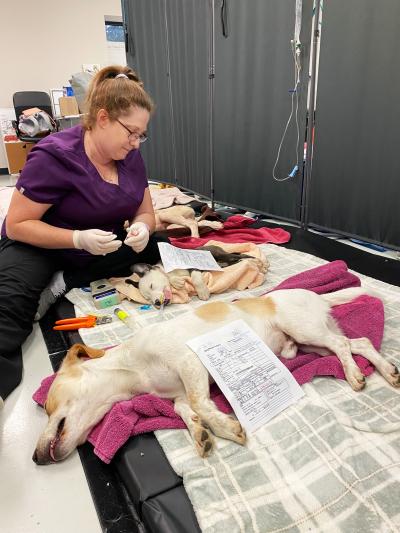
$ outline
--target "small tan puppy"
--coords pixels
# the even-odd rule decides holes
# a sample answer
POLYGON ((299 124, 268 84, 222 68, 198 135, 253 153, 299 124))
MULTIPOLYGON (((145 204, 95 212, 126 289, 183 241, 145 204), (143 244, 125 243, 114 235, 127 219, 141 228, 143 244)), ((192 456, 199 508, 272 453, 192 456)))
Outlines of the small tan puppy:
MULTIPOLYGON (((144 298, 150 302, 157 308, 167 305, 171 302, 172 296, 172 287, 179 290, 183 288, 185 283, 185 278, 190 277, 195 288, 198 298, 202 300, 208 300, 210 296, 209 290, 203 279, 202 272, 195 269, 188 270, 180 269, 176 269, 168 273, 165 272, 161 263, 155 265, 151 265, 144 263, 136 263, 130 269, 139 276, 139 281, 135 281, 129 280, 129 283, 138 288, 144 298)), ((195 248, 198 251, 209 251, 220 266, 224 268, 244 260, 249 261, 256 265, 260 272, 267 273, 267 266, 259 259, 247 254, 226 252, 220 247, 212 245, 195 248)))
POLYGON ((199 220, 201 217, 196 218, 194 209, 185 205, 176 205, 168 208, 157 210, 155 211, 156 223, 156 231, 161 231, 167 229, 172 224, 188 227, 190 230, 192 237, 199 238, 199 227, 207 227, 218 230, 223 228, 223 223, 218 221, 199 220))

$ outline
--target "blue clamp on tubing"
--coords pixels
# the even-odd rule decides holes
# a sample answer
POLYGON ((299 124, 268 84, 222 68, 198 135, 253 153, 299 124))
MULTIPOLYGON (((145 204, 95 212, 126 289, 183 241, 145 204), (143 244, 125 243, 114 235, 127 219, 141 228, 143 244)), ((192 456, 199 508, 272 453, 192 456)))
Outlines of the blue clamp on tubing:
POLYGON ((295 165, 292 170, 290 174, 287 174, 289 175, 287 176, 292 178, 297 174, 298 170, 298 165, 295 165))
POLYGON ((354 243, 359 244, 366 247, 376 251, 383 252, 387 251, 387 248, 384 247, 373 243, 365 242, 365 241, 353 238, 350 238, 349 240, 354 243))

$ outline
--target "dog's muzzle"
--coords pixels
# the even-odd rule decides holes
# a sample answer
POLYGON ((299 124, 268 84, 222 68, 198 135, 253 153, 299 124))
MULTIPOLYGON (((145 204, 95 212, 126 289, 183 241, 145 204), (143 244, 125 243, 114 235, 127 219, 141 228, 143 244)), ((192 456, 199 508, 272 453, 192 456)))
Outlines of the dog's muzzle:
POLYGON ((154 305, 157 309, 160 309, 170 304, 171 303, 172 295, 171 291, 168 289, 164 289, 163 295, 159 295, 161 296, 155 300, 154 305))

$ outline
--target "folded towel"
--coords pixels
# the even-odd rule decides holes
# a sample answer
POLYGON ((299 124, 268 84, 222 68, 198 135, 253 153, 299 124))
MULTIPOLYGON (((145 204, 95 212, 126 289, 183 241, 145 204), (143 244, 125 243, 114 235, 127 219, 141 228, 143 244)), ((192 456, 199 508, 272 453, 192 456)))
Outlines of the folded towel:
MULTIPOLYGON (((176 416, 171 401, 147 394, 134 397, 133 399, 115 404, 109 412, 90 433, 88 439, 95 447, 94 451, 104 462, 109 463, 116 452, 127 440, 130 436, 148 431, 165 428, 185 428, 182 420, 176 416)), ((331 313, 349 338, 366 337, 370 339, 375 348, 379 350, 383 338, 384 314, 382 302, 375 298, 364 295, 349 303, 334 307, 331 313)), ((303 272, 286 280, 275 288, 306 288, 320 293, 327 292, 330 287, 335 287, 335 290, 360 285, 359 278, 348 272, 345 263, 341 261, 334 262, 303 272)), ((281 359, 293 374, 296 380, 301 384, 311 381, 315 376, 331 376, 344 379, 344 372, 341 364, 336 356, 320 356, 316 354, 300 354, 291 360, 281 359)), ((55 376, 51 376, 43 380, 41 386, 33 396, 34 400, 43 406, 50 386, 55 376)), ((219 408, 225 412, 232 411, 228 403, 217 388, 213 387, 213 398, 219 408)), ((371 374, 375 368, 364 357, 355 355, 354 359, 365 375, 371 374)))
POLYGON ((282 282, 272 290, 298 288, 308 289, 319 294, 332 292, 351 287, 357 287, 361 285, 359 278, 354 274, 348 272, 346 263, 340 259, 321 266, 302 272, 287 279, 282 282))
MULTIPOLYGON (((241 253, 249 255, 259 260, 258 262, 246 259, 217 271, 203 272, 203 279, 211 294, 219 294, 227 291, 231 289, 240 290, 257 287, 263 283, 269 264, 264 254, 261 249, 252 243, 244 243, 230 244, 212 240, 205 242, 207 246, 218 246, 226 251, 230 253, 241 253)), ((148 303, 138 289, 132 285, 125 282, 126 279, 138 280, 137 275, 134 274, 129 277, 119 278, 111 278, 109 281, 117 290, 122 295, 133 301, 140 303, 148 303)), ((172 303, 176 304, 181 303, 187 303, 197 292, 190 276, 183 277, 185 284, 182 289, 177 289, 172 286, 172 303)))
POLYGON ((258 244, 267 243, 281 244, 289 241, 291 236, 289 232, 281 228, 269 228, 263 227, 256 229, 246 227, 254 223, 253 219, 239 215, 235 215, 228 218, 224 223, 224 228, 220 230, 208 232, 206 236, 197 238, 192 237, 170 238, 170 243, 179 248, 192 249, 204 245, 208 240, 213 239, 220 242, 231 243, 241 243, 250 242, 258 244))

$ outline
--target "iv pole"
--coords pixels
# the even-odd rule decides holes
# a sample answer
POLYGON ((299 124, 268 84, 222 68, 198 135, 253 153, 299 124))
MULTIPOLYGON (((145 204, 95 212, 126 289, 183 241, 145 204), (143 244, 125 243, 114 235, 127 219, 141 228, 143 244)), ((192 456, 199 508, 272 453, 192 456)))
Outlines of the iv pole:
POLYGON ((308 204, 309 196, 309 189, 311 180, 312 166, 313 138, 315 123, 315 107, 316 81, 316 76, 317 54, 319 38, 320 38, 319 23, 321 8, 321 0, 316 0, 315 6, 313 39, 312 44, 312 60, 310 82, 310 93, 308 115, 308 122, 306 142, 307 144, 305 164, 304 171, 304 177, 301 202, 301 212, 300 214, 301 228, 306 230, 308 228, 309 208, 308 204))

